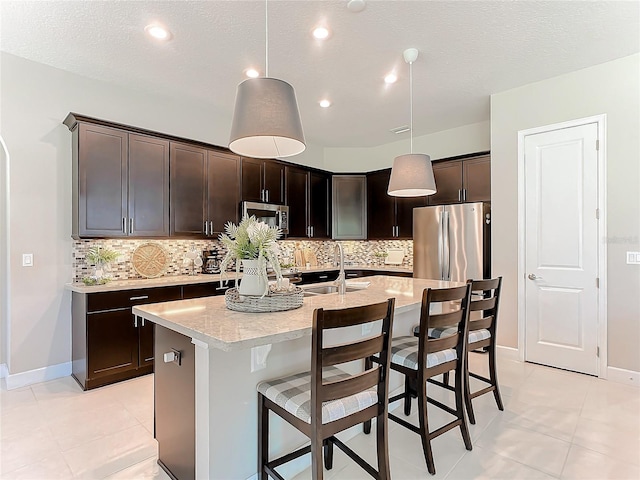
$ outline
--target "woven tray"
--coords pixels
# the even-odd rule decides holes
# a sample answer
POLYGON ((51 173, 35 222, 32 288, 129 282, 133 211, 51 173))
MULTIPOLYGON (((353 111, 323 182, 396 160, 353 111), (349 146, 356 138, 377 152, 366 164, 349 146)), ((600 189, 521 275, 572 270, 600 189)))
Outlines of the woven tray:
POLYGON ((284 293, 271 292, 267 295, 263 297, 257 296, 240 296, 236 288, 230 288, 225 293, 225 300, 227 308, 231 310, 243 312, 269 312, 284 311, 299 308, 303 303, 304 291, 297 286, 293 291, 284 293))

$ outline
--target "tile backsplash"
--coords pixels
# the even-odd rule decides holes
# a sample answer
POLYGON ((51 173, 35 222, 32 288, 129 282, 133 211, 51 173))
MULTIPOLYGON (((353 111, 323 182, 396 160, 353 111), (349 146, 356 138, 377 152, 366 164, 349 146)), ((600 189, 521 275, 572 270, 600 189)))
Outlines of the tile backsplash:
MULTIPOLYGON (((146 243, 157 243, 169 253, 170 258, 164 276, 188 274, 192 268, 183 264, 187 253, 194 250, 200 253, 204 250, 218 249, 220 258, 224 256, 225 250, 221 242, 214 240, 162 239, 91 239, 89 240, 74 240, 72 267, 74 281, 79 281, 93 273, 93 266, 85 258, 90 248, 95 247, 111 248, 121 255, 111 266, 109 277, 120 280, 142 278, 134 269, 131 262, 131 256, 137 247, 146 243)), ((385 240, 383 241, 342 241, 345 257, 345 264, 370 265, 381 265, 385 262, 383 255, 387 249, 396 248, 405 250, 403 266, 412 267, 413 242, 409 240, 385 240)), ((331 265, 334 261, 335 241, 303 240, 283 240, 278 242, 281 250, 281 264, 294 263, 296 248, 314 253, 319 265, 331 265)))

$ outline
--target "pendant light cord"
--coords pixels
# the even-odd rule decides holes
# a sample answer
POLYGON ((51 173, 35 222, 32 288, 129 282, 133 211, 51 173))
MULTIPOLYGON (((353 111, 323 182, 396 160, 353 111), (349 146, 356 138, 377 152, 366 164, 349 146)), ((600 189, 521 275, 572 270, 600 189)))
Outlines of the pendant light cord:
POLYGON ((410 68, 410 153, 413 154, 413 83, 412 66, 413 62, 409 62, 410 68))
POLYGON ((265 77, 268 77, 268 22, 268 0, 265 0, 265 77))

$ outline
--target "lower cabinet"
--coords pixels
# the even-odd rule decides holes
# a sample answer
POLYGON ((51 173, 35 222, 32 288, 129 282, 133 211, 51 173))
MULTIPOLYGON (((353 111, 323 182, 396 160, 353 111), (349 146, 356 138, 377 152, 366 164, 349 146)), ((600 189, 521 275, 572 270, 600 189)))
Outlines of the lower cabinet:
POLYGON ((91 293, 72 293, 72 374, 85 391, 94 388, 154 372, 154 340, 156 325, 150 322, 143 322, 134 318, 131 309, 135 305, 219 295, 223 295, 228 288, 234 286, 234 279, 222 287, 219 281, 176 286, 91 293))
POLYGON ((155 438, 158 442, 158 463, 168 473, 171 478, 183 480, 195 479, 195 350, 190 338, 164 327, 156 325, 155 350, 158 355, 155 372, 154 387, 155 438))

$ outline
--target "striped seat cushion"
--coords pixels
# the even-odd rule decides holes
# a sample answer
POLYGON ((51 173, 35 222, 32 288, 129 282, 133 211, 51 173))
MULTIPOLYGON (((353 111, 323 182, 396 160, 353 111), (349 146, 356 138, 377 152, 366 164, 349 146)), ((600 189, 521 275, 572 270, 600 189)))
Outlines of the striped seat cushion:
MULTIPOLYGON (((392 353, 391 362, 400 365, 417 370, 418 368, 418 338, 411 336, 401 336, 392 339, 392 353)), ((427 369, 456 359, 458 355, 454 349, 447 349, 442 351, 427 354, 427 369)))
MULTIPOLYGON (((449 327, 447 328, 430 328, 428 331, 428 336, 431 338, 439 338, 455 334, 457 330, 456 327, 449 327)), ((473 343, 490 338, 492 333, 487 329, 477 329, 469 332, 469 338, 468 343, 473 343)), ((416 325, 413 330, 415 335, 419 335, 419 325, 416 325)))
MULTIPOLYGON (((257 387, 258 391, 266 397, 296 417, 307 423, 311 423, 311 395, 310 372, 305 372, 278 379, 262 382, 257 387)), ((362 410, 378 402, 377 388, 373 387, 357 394, 323 403, 322 410, 322 423, 325 424, 345 417, 362 410)), ((331 366, 323 368, 323 378, 325 382, 348 378, 350 375, 339 368, 331 366)))

